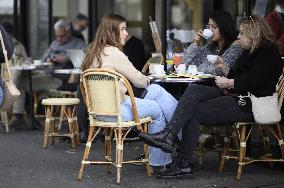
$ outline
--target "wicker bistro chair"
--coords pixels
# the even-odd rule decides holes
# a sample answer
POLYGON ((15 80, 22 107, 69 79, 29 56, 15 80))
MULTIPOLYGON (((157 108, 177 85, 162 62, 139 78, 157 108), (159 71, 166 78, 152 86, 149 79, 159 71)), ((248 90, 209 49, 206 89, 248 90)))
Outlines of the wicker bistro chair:
POLYGON ((79 104, 80 100, 77 98, 49 98, 47 99, 43 99, 41 104, 45 106, 45 111, 46 117, 45 122, 44 139, 44 143, 43 148, 47 148, 48 141, 48 137, 52 137, 52 143, 53 145, 55 141, 55 137, 70 137, 72 145, 72 148, 75 148, 75 144, 79 145, 80 144, 79 131, 76 113, 75 106, 79 104), (66 116, 68 120, 69 128, 69 132, 68 134, 64 134, 56 132, 55 120, 56 112, 59 109, 63 109, 63 111, 66 116))
MULTIPOLYGON (((230 139, 225 140, 221 162, 219 167, 219 171, 222 171, 224 168, 225 160, 232 159, 238 159, 238 169, 236 179, 240 180, 244 165, 250 164, 250 163, 262 161, 265 162, 270 162, 271 165, 273 161, 274 162, 284 162, 284 147, 283 136, 281 131, 280 122, 273 124, 261 124, 254 122, 236 122, 233 126, 236 130, 238 136, 239 144, 239 148, 238 152, 238 156, 230 155, 229 154, 230 139), (255 126, 258 128, 263 140, 264 149, 265 155, 257 159, 246 157, 246 144, 248 139, 251 134, 253 126, 255 126), (278 141, 281 153, 281 158, 276 159, 272 157, 270 150, 269 140, 268 133, 270 132, 272 136, 276 138, 278 141), (247 126, 250 126, 248 133, 247 130, 247 126)), ((281 76, 277 85, 278 103, 280 109, 281 109, 284 96, 284 77, 281 76)), ((229 132, 227 129, 225 138, 229 138, 229 132)))
POLYGON ((139 118, 133 92, 129 82, 124 76, 116 72, 104 69, 90 69, 85 71, 81 74, 80 83, 81 89, 89 115, 90 125, 89 123, 90 128, 88 138, 79 173, 78 180, 82 180, 83 173, 85 165, 100 164, 106 164, 107 166, 108 172, 111 172, 109 168, 111 164, 116 166, 117 174, 117 183, 120 183, 122 163, 145 163, 147 175, 150 176, 150 169, 148 157, 148 146, 144 144, 145 159, 141 160, 123 161, 123 144, 124 140, 131 129, 131 128, 136 126, 140 130, 146 132, 148 131, 148 125, 151 121, 151 117, 139 118), (132 103, 132 109, 134 120, 132 121, 122 121, 120 113, 120 97, 119 86, 122 82, 126 87, 132 103), (88 160, 92 142, 101 129, 104 129, 105 137, 105 159, 101 161, 92 160, 92 161, 88 160), (111 154, 111 138, 113 131, 116 143, 116 152, 115 161, 112 161, 111 154), (109 122, 101 121, 96 118, 99 115, 112 117, 116 120, 109 122))
POLYGON ((145 64, 141 72, 144 74, 146 74, 148 71, 150 65, 153 64, 163 64, 164 59, 162 55, 163 54, 158 54, 155 56, 150 58, 145 64))

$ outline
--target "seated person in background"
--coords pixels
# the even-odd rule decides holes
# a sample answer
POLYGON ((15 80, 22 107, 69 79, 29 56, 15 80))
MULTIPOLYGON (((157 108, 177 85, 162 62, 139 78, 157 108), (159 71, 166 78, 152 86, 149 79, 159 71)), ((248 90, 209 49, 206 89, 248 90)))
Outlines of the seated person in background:
MULTIPOLYGON (((73 68, 72 62, 71 61, 66 55, 66 50, 69 49, 85 49, 86 45, 84 41, 71 35, 70 30, 70 26, 65 20, 61 19, 55 23, 54 28, 55 36, 56 40, 52 41, 50 45, 43 55, 42 60, 44 62, 49 62, 53 63, 53 69, 64 69, 73 68)), ((68 84, 68 81, 70 77, 70 75, 53 75, 55 76, 59 78, 60 78, 63 83, 61 88, 59 89, 66 90, 76 90, 77 86, 77 84, 73 85, 72 84, 68 84)))
MULTIPOLYGON (((159 85, 153 84, 149 85, 150 80, 134 67, 127 57, 122 51, 122 46, 125 45, 127 33, 126 28, 126 20, 122 16, 115 14, 110 14, 103 17, 97 30, 95 39, 89 46, 82 67, 82 71, 92 68, 108 68, 118 72, 127 78, 135 87, 142 88, 146 88, 148 92, 143 99, 135 97, 139 117, 151 117, 153 121, 149 126, 149 132, 154 133, 160 131, 165 125, 166 121, 169 121, 177 103, 176 99, 161 87, 159 85)), ((150 164, 154 166, 161 166, 171 162, 171 156, 157 148, 149 147, 149 156, 150 164)), ((121 84, 121 115, 124 121, 133 120, 132 107, 130 99, 126 94, 126 88, 121 84)), ((103 120, 110 120, 106 117, 99 117, 103 120)))
POLYGON ((71 35, 84 41, 85 41, 84 36, 82 34, 83 31, 87 28, 89 23, 88 18, 87 16, 80 13, 79 14, 78 13, 76 17, 70 24, 70 29, 71 35))
MULTIPOLYGON (((13 116, 9 123, 12 128, 21 124, 19 123, 22 122, 25 124, 24 113, 24 107, 25 103, 26 91, 24 87, 22 87, 23 81, 26 77, 25 73, 21 71, 17 70, 11 70, 12 75, 12 79, 14 83, 19 90, 21 94, 18 98, 13 105, 13 109, 12 110, 13 116)), ((14 26, 10 23, 9 22, 5 22, 4 21, 3 26, 7 32, 11 37, 14 44, 14 52, 12 61, 14 64, 21 63, 30 63, 26 50, 24 46, 15 36, 15 30, 14 26)))
POLYGON ((145 52, 144 45, 142 41, 136 37, 131 35, 127 35, 125 44, 123 47, 123 53, 127 56, 129 60, 137 70, 142 71, 143 67, 144 66, 146 61, 145 56, 145 52))
MULTIPOLYGON (((10 36, 6 32, 4 28, 0 22, 0 30, 2 34, 3 40, 5 47, 5 48, 7 52, 8 59, 10 59, 12 56, 14 51, 14 47, 13 42, 10 36)), ((5 58, 3 52, 2 45, 0 45, 0 60, 1 66, 4 66, 5 60, 5 58)), ((0 81, 0 105, 2 104, 3 98, 2 80, 2 76, 1 74, 0 81)))
POLYGON ((207 55, 218 55, 217 62, 222 62, 227 65, 227 69, 233 66, 236 60, 242 52, 241 47, 233 42, 236 40, 237 34, 233 20, 231 16, 227 11, 223 11, 213 13, 210 17, 208 24, 208 28, 213 32, 213 36, 210 42, 204 46, 199 45, 203 39, 202 30, 197 32, 194 38, 194 42, 186 49, 184 53, 183 62, 187 65, 195 65, 198 67, 198 71, 215 75, 224 76, 224 70, 214 66, 215 65, 207 60, 207 55))
POLYGON ((281 55, 283 56, 284 54, 284 0, 276 0, 276 5, 274 10, 267 15, 266 15, 264 19, 271 29, 275 35, 276 37, 278 49, 281 55))
POLYGON ((12 40, 14 44, 14 58, 17 59, 22 58, 22 61, 28 61, 28 58, 25 46, 16 38, 15 33, 15 29, 13 25, 11 23, 7 22, 3 22, 2 24, 5 29, 12 39, 12 40))
POLYGON ((245 98, 245 103, 239 96, 247 96, 249 92, 257 97, 271 96, 275 91, 277 82, 282 72, 282 67, 280 55, 275 44, 274 37, 270 29, 259 16, 251 16, 251 18, 240 20, 240 32, 238 36, 239 43, 244 51, 235 64, 234 69, 230 69, 228 77, 217 77, 215 82, 218 88, 193 84, 189 86, 179 101, 171 120, 167 124, 164 130, 155 134, 151 134, 139 133, 140 138, 146 143, 152 146, 160 148, 164 151, 171 152, 175 150, 174 147, 176 139, 178 133, 182 130, 182 140, 180 151, 174 161, 167 170, 158 173, 158 178, 180 178, 192 175, 192 171, 193 153, 198 141, 200 131, 199 129, 200 125, 213 126, 217 126, 226 125, 230 126, 234 123, 240 121, 248 122, 254 120, 252 111, 250 98, 245 98), (226 96, 219 88, 224 89, 233 88, 236 93, 232 96, 226 96))

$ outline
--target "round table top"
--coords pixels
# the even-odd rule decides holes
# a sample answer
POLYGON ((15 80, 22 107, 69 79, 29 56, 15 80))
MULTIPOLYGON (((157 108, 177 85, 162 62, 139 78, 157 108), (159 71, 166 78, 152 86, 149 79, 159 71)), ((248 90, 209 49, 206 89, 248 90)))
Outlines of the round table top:
POLYGON ((55 68, 54 73, 59 74, 80 74, 83 72, 79 69, 56 69, 55 68))
POLYGON ((210 75, 212 76, 207 75, 209 76, 200 75, 202 76, 194 75, 159 75, 161 76, 153 75, 148 75, 150 76, 146 76, 152 81, 150 82, 157 82, 174 83, 189 83, 198 82, 209 81, 213 81, 215 80, 214 76, 210 75))

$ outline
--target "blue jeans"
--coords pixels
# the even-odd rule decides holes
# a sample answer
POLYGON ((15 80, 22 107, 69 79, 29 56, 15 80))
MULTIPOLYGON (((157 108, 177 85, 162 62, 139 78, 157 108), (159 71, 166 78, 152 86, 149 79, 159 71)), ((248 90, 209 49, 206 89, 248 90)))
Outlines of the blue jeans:
POLYGON ((0 107, 2 105, 3 99, 4 95, 3 97, 4 93, 3 95, 3 90, 1 86, 0 88, 0 107))
MULTIPOLYGON (((149 126, 149 133, 154 133, 159 132, 165 128, 166 123, 170 121, 177 105, 178 101, 169 93, 165 89, 158 85, 154 84, 147 87, 147 93, 144 98, 145 99, 135 98, 138 111, 139 118, 148 117, 152 117, 152 122, 149 126)), ((149 147, 149 157, 150 165, 157 166, 162 166, 172 162, 171 154, 164 152, 157 148, 149 147)), ((132 105, 129 97, 125 101, 121 103, 121 117, 123 121, 129 121, 134 119, 132 112, 132 105)), ((98 119, 106 121, 113 121, 114 119, 110 117, 97 117, 98 119)))
MULTIPOLYGON (((149 126, 149 133, 154 133, 159 132, 165 128, 166 122, 169 122, 174 112, 178 102, 173 96, 160 86, 155 84, 153 84, 147 87, 148 92, 144 98, 145 99, 135 98, 136 103, 139 117, 151 117, 153 121, 149 126)), ((171 158, 171 154, 164 152, 157 148, 149 147, 149 157, 150 165, 157 166, 167 165, 165 164, 171 163, 172 159, 171 158)), ((121 104, 121 115, 123 120, 133 120, 132 107, 130 99, 129 98, 121 104)))

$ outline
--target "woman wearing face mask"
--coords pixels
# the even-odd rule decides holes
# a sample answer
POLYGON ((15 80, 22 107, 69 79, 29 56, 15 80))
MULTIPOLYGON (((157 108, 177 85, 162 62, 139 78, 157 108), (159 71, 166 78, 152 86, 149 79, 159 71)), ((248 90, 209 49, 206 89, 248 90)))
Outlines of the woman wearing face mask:
POLYGON ((213 75, 226 76, 230 67, 234 64, 236 60, 239 56, 241 54, 242 50, 239 45, 235 41, 237 36, 237 32, 235 28, 233 19, 229 13, 225 11, 222 11, 213 13, 210 17, 207 27, 214 33, 210 42, 204 46, 199 45, 203 39, 202 30, 197 32, 194 38, 194 42, 185 50, 184 55, 183 62, 187 65, 195 65, 198 67, 198 71, 211 74, 213 75), (207 60, 207 55, 218 55, 215 65, 207 60), (227 66, 222 68, 214 66, 219 63, 223 63, 227 66))
POLYGON ((245 103, 240 103, 239 95, 247 96, 249 92, 258 97, 271 96, 275 91, 276 85, 282 72, 282 67, 280 55, 275 44, 274 36, 269 28, 263 21, 261 17, 255 16, 240 21, 240 32, 238 36, 239 45, 245 50, 235 64, 234 69, 229 71, 228 77, 217 77, 215 82, 219 88, 198 85, 193 84, 189 86, 180 100, 171 121, 167 124, 164 130, 155 134, 150 134, 140 133, 139 135, 142 140, 152 146, 160 148, 167 152, 173 152, 177 134, 182 128, 182 139, 181 150, 170 167, 165 171, 158 174, 159 178, 177 178, 192 175, 192 156, 199 137, 199 128, 200 124, 208 126, 229 125, 235 122, 242 121, 253 121, 254 119, 252 112, 250 98, 245 98, 245 103), (231 96, 225 96, 218 88, 224 89, 231 88, 235 90, 235 95, 231 96))
MULTIPOLYGON (((108 68, 116 71, 126 77, 135 87, 147 89, 147 93, 143 99, 139 98, 135 98, 138 111, 139 117, 151 117, 153 121, 149 126, 149 132, 154 133, 160 131, 165 127, 166 121, 170 121, 177 104, 177 100, 161 87, 159 85, 153 84, 149 85, 150 82, 148 78, 135 68, 132 63, 128 60, 127 56, 122 52, 122 48, 125 43, 128 34, 126 30, 126 20, 122 16, 115 14, 110 14, 103 17, 97 30, 95 39, 89 46, 82 67, 82 71, 91 68, 108 68)), ((171 154, 163 152, 157 148, 149 147, 149 155, 150 165, 155 166, 161 166, 171 162, 171 154)), ((125 94, 126 90, 125 86, 121 86, 121 93, 123 96, 121 99, 121 116, 124 121, 133 120, 132 107, 130 98, 125 94)))

